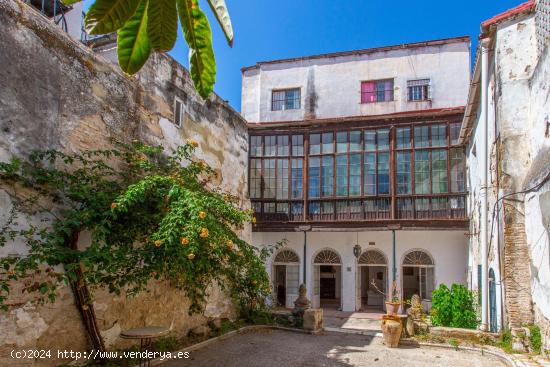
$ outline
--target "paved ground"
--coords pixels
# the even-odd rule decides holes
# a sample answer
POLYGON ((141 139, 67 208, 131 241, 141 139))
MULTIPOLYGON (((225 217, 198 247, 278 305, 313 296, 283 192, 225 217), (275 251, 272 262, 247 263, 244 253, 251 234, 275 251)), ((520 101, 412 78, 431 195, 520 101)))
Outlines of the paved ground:
POLYGON ((306 367, 321 366, 325 367, 364 366, 388 367, 392 366, 469 367, 495 367, 506 366, 500 359, 489 355, 482 356, 478 353, 422 347, 406 346, 394 349, 386 348, 382 343, 382 339, 358 335, 326 332, 320 335, 313 335, 275 330, 264 330, 246 333, 220 341, 190 353, 190 359, 175 360, 164 363, 162 367, 198 366, 255 367, 306 367))
POLYGON ((380 325, 381 312, 345 312, 333 310, 323 310, 324 328, 336 328, 361 331, 374 332, 381 332, 380 325))

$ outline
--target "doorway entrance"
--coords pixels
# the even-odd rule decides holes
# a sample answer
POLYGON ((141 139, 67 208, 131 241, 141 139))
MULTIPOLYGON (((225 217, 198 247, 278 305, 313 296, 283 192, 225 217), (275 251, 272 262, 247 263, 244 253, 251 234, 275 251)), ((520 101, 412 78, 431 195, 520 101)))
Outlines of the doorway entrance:
POLYGON ((387 260, 384 254, 378 250, 368 250, 361 255, 358 260, 358 279, 357 296, 358 298, 356 308, 365 311, 382 311, 384 307, 385 296, 381 293, 387 293, 388 286, 387 275, 387 260))
POLYGON ((299 280, 299 265, 300 263, 298 255, 292 250, 288 249, 283 249, 276 254, 273 264, 273 275, 272 279, 274 284, 273 295, 277 307, 294 308, 294 301, 298 298, 299 280))
POLYGON ((431 308, 431 302, 432 292, 434 289, 434 262, 431 256, 423 250, 413 250, 406 254, 403 261, 402 268, 402 293, 404 301, 410 300, 413 295, 416 294, 420 296, 425 311, 428 312, 431 308))
POLYGON ((327 249, 321 251, 314 257, 313 266, 313 278, 314 282, 313 293, 313 307, 331 308, 336 309, 341 309, 342 289, 341 258, 334 250, 327 249))

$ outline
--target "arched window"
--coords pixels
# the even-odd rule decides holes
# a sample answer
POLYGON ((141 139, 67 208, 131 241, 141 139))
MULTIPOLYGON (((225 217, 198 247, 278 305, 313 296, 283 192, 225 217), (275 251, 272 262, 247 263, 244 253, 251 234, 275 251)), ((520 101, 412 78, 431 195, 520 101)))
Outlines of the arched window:
POLYGON ((358 263, 362 265, 387 265, 387 260, 384 254, 381 252, 377 250, 369 250, 365 252, 359 257, 358 263))
POLYGON ((335 251, 328 249, 319 252, 316 256, 314 260, 315 265, 316 264, 340 264, 341 262, 340 257, 335 251))
POLYGON ((416 249, 407 253, 403 259, 402 267, 403 269, 403 298, 408 299, 415 294, 418 294, 422 300, 431 300, 433 290, 435 285, 434 272, 434 262, 432 257, 426 252, 422 250, 416 249))
POLYGON ((403 261, 403 266, 433 266, 434 264, 433 260, 430 255, 425 252, 421 250, 413 250, 406 255, 403 261))
POLYGON ((287 249, 283 249, 283 250, 279 252, 276 256, 274 260, 274 262, 279 263, 299 263, 300 261, 298 256, 293 250, 287 249))

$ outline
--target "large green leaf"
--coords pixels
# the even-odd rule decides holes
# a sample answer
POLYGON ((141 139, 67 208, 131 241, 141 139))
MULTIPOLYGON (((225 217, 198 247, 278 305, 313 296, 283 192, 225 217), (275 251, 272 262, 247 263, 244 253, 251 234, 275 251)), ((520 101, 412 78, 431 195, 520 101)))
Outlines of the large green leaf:
POLYGON ((231 21, 228 10, 226 5, 225 0, 207 0, 218 21, 227 39, 229 46, 232 46, 233 42, 233 30, 231 21))
POLYGON ((177 0, 178 12, 185 39, 189 47, 189 55, 190 73, 196 89, 203 98, 207 98, 212 91, 215 82, 216 70, 216 64, 212 44, 212 36, 209 23, 205 15, 199 7, 197 0, 177 0))
POLYGON ((148 20, 147 27, 148 36, 152 47, 157 50, 163 51, 167 51, 172 49, 176 41, 177 35, 177 17, 176 0, 153 0, 148 4, 147 16, 148 20))
POLYGON ((113 32, 122 27, 131 16, 135 13, 136 9, 140 3, 140 0, 96 0, 86 14, 85 21, 86 30, 91 34, 105 34, 113 32))
POLYGON ((67 6, 72 5, 79 2, 84 1, 82 0, 61 0, 62 4, 66 5, 67 6))
POLYGON ((119 64, 122 70, 129 74, 133 74, 140 70, 149 57, 151 50, 151 45, 147 33, 147 12, 148 0, 142 0, 139 5, 135 13, 117 33, 117 51, 119 64))

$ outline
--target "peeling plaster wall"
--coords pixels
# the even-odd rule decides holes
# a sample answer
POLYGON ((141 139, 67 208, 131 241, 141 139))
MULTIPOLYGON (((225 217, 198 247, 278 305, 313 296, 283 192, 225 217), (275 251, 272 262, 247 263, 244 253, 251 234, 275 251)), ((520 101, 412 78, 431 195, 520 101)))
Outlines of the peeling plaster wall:
MULTIPOLYGON (((515 327, 535 321, 542 328, 546 350, 550 348, 550 260, 549 251, 550 199, 548 182, 537 191, 513 196, 493 215, 493 207, 497 198, 533 187, 550 172, 550 141, 547 124, 550 112, 550 94, 548 82, 550 78, 550 56, 548 50, 539 55, 536 48, 535 17, 531 14, 502 23, 497 27, 493 58, 490 57, 488 126, 489 130, 490 180, 488 191, 489 205, 489 230, 493 230, 490 239, 489 264, 493 269, 503 268, 502 274, 497 273, 497 279, 502 281, 505 302, 505 325, 515 327), (501 264, 499 260, 497 243, 501 246, 501 264)), ((480 262, 479 253, 479 219, 481 176, 475 151, 481 147, 478 120, 468 147, 469 206, 471 231, 469 267, 472 288, 477 290, 477 266, 480 262)), ((497 307, 498 319, 501 310, 497 307)))
MULTIPOLYGON (((138 139, 151 144, 161 144, 172 150, 191 137, 199 142, 198 158, 213 166, 220 174, 215 185, 236 195, 245 209, 250 206, 247 193, 247 158, 248 142, 246 122, 216 94, 204 101, 194 91, 188 72, 169 56, 154 54, 137 77, 126 77, 118 68, 73 39, 32 8, 17 0, 0 0, 0 127, 0 161, 6 161, 13 156, 25 156, 32 150, 57 149, 67 152, 76 152, 86 149, 108 148, 112 137, 128 142, 138 139), (172 122, 175 96, 182 101, 185 109, 183 127, 178 129, 172 122)), ((0 365, 58 365, 60 360, 20 361, 9 359, 10 349, 70 349, 82 351, 88 348, 85 334, 70 288, 62 288, 55 304, 35 305, 32 298, 22 295, 17 287, 9 301, 12 306, 8 312, 0 313, 0 365)), ((150 324, 172 326, 173 334, 184 335, 190 328, 203 324, 211 317, 233 317, 234 311, 229 298, 216 287, 212 287, 205 315, 188 316, 189 303, 182 293, 169 288, 165 283, 150 284, 150 292, 134 298, 117 297, 101 291, 96 294, 94 304, 100 329, 109 348, 127 346, 118 336, 120 330, 150 324)), ((6 190, 0 188, 0 221, 5 222, 11 207, 11 199, 6 190)), ((0 249, 0 257, 15 253, 26 254, 22 244, 14 243, 0 249)), ((250 242, 250 229, 246 228, 240 235, 250 242)))
MULTIPOLYGON (((543 350, 550 350, 550 181, 546 181, 546 183, 536 191, 527 194, 524 199, 525 213, 525 226, 530 255, 531 285, 535 322, 541 327, 544 343, 543 350)), ((523 181, 523 189, 528 189, 541 183, 550 172, 550 127, 548 123, 550 119, 550 50, 548 46, 539 59, 530 82, 530 109, 529 144, 531 160, 528 173, 523 181)))
POLYGON ((414 111, 426 109, 465 106, 470 76, 470 42, 464 42, 422 47, 411 49, 406 48, 395 50, 374 52, 370 54, 341 56, 270 64, 261 64, 256 68, 245 70, 243 74, 241 114, 250 122, 295 121, 306 119, 387 114, 405 111, 414 111), (394 101, 386 102, 361 104, 361 81, 375 80, 394 78, 394 101), (272 89, 301 88, 301 109, 271 112, 271 103, 272 89), (431 82, 432 100, 424 102, 407 102, 407 80, 429 78, 431 82))

